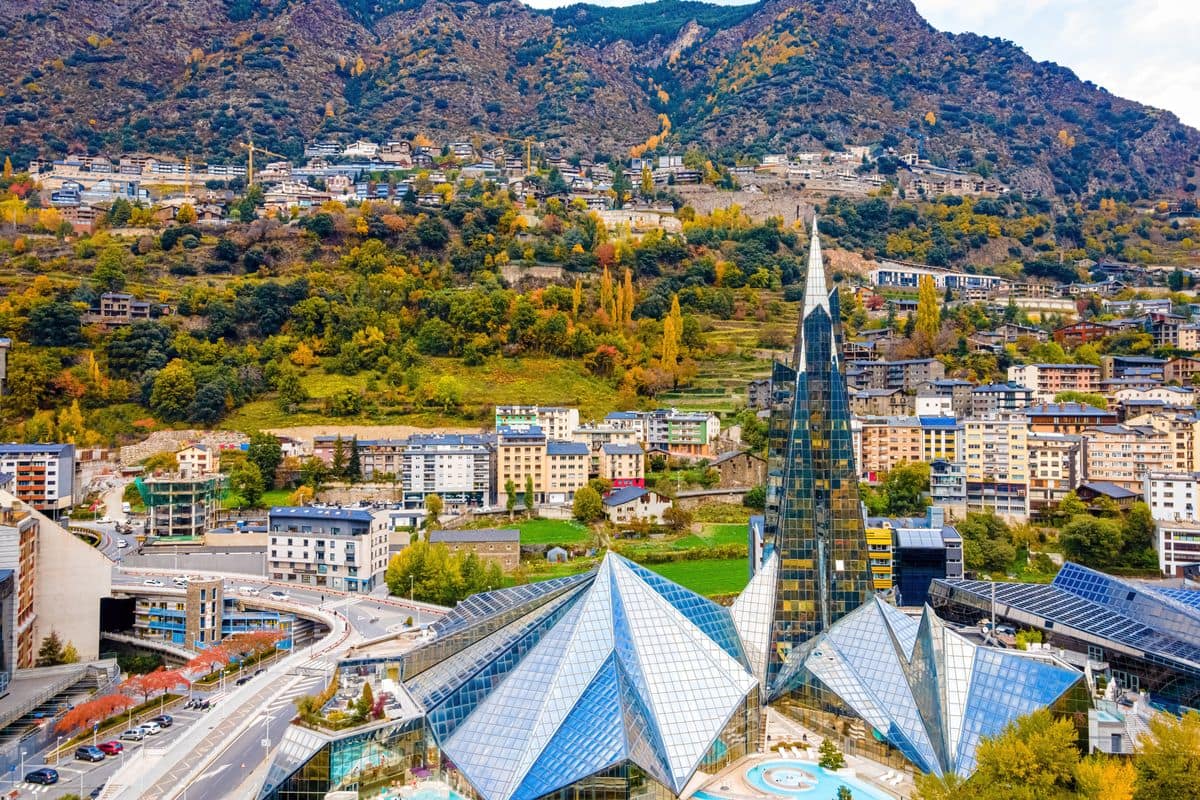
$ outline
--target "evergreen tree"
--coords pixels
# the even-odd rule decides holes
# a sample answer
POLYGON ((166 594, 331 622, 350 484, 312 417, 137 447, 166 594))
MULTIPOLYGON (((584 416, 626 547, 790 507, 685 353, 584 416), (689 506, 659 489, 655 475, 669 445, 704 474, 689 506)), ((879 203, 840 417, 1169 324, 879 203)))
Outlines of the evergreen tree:
POLYGON ((52 629, 48 636, 44 638, 39 648, 36 663, 36 667, 46 667, 64 664, 64 645, 56 631, 52 629))
POLYGON ((534 509, 534 485, 532 475, 526 475, 524 497, 524 503, 527 515, 532 516, 534 509))
POLYGON ((331 471, 333 475, 339 478, 345 478, 347 467, 347 455, 344 443, 339 433, 336 438, 334 445, 334 449, 332 459, 331 471))
POLYGON ((506 506, 510 521, 513 517, 516 501, 516 487, 514 482, 510 477, 505 484, 506 506))
POLYGON ((820 755, 819 764, 822 768, 832 771, 836 771, 845 767, 846 763, 843 755, 832 740, 826 737, 818 749, 820 755))
POLYGON ((354 435, 350 443, 348 460, 346 470, 346 477, 351 483, 358 482, 362 479, 362 474, 360 454, 357 439, 357 435, 354 435))

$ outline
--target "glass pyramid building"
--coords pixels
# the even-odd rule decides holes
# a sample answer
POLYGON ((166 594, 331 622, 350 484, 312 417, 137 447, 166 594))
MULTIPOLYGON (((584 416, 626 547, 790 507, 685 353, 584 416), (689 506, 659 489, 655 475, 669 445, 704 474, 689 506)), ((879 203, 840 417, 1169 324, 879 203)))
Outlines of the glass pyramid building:
POLYGON ((679 795, 699 769, 709 770, 753 750, 759 734, 760 692, 729 611, 620 556, 608 554, 597 570, 587 575, 475 596, 439 623, 438 639, 404 659, 405 688, 425 709, 428 728, 442 753, 485 800, 534 800, 585 779, 653 781, 670 795, 679 795))
POLYGON ((765 558, 778 560, 772 563, 773 581, 758 581, 750 587, 757 593, 774 595, 774 606, 764 678, 772 698, 786 690, 786 681, 801 657, 798 648, 868 600, 871 595, 867 564, 867 546, 854 463, 850 407, 845 377, 840 368, 841 334, 837 291, 827 287, 817 224, 814 220, 798 334, 791 367, 777 362, 773 367, 767 503, 763 536, 765 558))

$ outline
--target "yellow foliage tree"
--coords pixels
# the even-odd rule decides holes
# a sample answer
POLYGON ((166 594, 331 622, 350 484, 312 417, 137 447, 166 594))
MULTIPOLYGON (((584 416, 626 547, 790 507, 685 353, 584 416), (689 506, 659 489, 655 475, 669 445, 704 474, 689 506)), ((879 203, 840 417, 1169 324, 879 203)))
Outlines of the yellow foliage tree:
POLYGON ((626 268, 624 272, 624 280, 622 290, 624 315, 623 319, 627 325, 632 323, 632 315, 635 302, 635 296, 632 281, 631 269, 626 268))
POLYGON ((1075 774, 1077 793, 1082 800, 1132 800, 1137 772, 1133 762, 1110 757, 1094 756, 1081 761, 1076 767, 1075 774))
POLYGON ((300 342, 294 351, 290 354, 289 360, 297 366, 308 368, 307 367, 315 366, 319 361, 312 349, 306 342, 300 342))
POLYGON ((13 166, 10 157, 6 155, 3 166, 3 179, 11 179, 13 175, 13 166))
POLYGON ((925 122, 930 126, 936 125, 937 119, 935 115, 932 111, 928 111, 924 117, 925 122))
POLYGON ((605 266, 602 273, 600 291, 600 300, 601 308, 607 313, 612 315, 614 305, 613 282, 607 266, 605 266))
POLYGON ((915 323, 916 331, 928 340, 927 344, 932 344, 932 340, 937 336, 941 328, 940 305, 941 301, 933 277, 929 275, 922 275, 919 281, 918 305, 915 323))
POLYGON ((664 320, 661 347, 661 361, 664 369, 674 372, 678 361, 678 336, 674 328, 674 322, 672 317, 668 315, 664 320))
POLYGON ((572 319, 578 318, 579 311, 582 304, 583 291, 581 278, 577 278, 575 282, 572 294, 572 319))
POLYGON ((195 209, 191 204, 186 203, 181 205, 176 214, 175 221, 182 225, 192 224, 196 222, 197 216, 195 209))

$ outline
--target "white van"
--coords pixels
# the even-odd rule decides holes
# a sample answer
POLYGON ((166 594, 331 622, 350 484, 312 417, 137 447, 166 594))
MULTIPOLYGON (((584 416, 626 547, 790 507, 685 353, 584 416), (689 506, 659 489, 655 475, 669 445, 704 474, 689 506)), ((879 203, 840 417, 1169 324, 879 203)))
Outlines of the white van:
POLYGON ((131 512, 131 504, 128 502, 122 502, 122 511, 125 515, 129 515, 131 512))

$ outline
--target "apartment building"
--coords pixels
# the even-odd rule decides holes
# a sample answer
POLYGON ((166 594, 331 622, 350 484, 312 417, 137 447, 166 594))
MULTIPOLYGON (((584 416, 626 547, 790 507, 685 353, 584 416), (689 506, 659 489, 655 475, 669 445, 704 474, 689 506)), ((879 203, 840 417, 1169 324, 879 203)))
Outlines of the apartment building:
POLYGON ((572 434, 580 426, 579 410, 574 408, 530 405, 504 405, 495 407, 494 416, 495 430, 505 427, 513 428, 528 427, 539 427, 549 439, 564 440, 572 438, 572 434))
POLYGON ((863 389, 849 391, 850 405, 852 414, 860 416, 902 416, 908 414, 912 411, 912 397, 900 389, 863 389))
POLYGON ((400 475, 407 439, 360 439, 335 435, 316 435, 314 439, 314 456, 330 466, 340 461, 344 464, 349 462, 352 452, 356 450, 362 477, 366 480, 387 480, 400 475))
POLYGON ((1172 436, 1149 425, 1125 425, 1101 426, 1083 432, 1087 440, 1088 480, 1094 482, 1107 482, 1131 491, 1140 492, 1144 486, 1146 472, 1172 470, 1175 465, 1172 436))
POLYGON ((1077 434, 1030 431, 1027 440, 1029 455, 1029 488, 1028 492, 1030 512, 1035 514, 1055 507, 1065 496, 1076 488, 1086 477, 1086 450, 1084 437, 1077 434))
POLYGON ((508 501, 508 486, 512 487, 518 503, 523 503, 527 480, 531 480, 535 498, 543 496, 546 490, 544 482, 547 438, 540 428, 534 427, 510 428, 504 427, 497 430, 496 439, 496 491, 499 505, 505 505, 508 501))
POLYGON ((1156 522, 1156 549, 1160 571, 1164 576, 1180 578, 1195 570, 1200 561, 1200 521, 1173 520, 1156 522))
POLYGON ((543 478, 544 491, 538 501, 554 505, 558 505, 572 502, 576 491, 588 484, 591 452, 585 444, 572 441, 552 441, 547 441, 545 455, 545 474, 543 478))
POLYGON ((890 591, 894 582, 893 569, 893 539, 891 526, 883 524, 885 520, 867 517, 865 531, 868 553, 868 564, 872 590, 876 592, 890 591))
POLYGON ((216 526, 221 505, 221 497, 224 485, 224 476, 217 474, 200 475, 187 477, 176 474, 172 475, 155 475, 135 482, 147 510, 148 533, 158 537, 199 538, 216 526))
POLYGON ((1099 391, 1101 372, 1100 366, 1085 364, 1028 364, 1008 367, 1008 381, 1034 390, 1042 402, 1052 402, 1057 394, 1064 391, 1095 392, 1099 391))
POLYGON ((645 453, 639 444, 625 444, 611 443, 600 446, 599 477, 610 482, 614 489, 631 486, 645 487, 645 453))
POLYGON ((930 496, 932 504, 943 509, 948 517, 958 519, 965 518, 967 511, 967 491, 966 468, 964 463, 942 460, 937 460, 930 463, 930 496))
POLYGON ((1129 378, 1139 378, 1143 380, 1163 381, 1165 374, 1166 360, 1147 356, 1133 356, 1107 355, 1101 358, 1102 380, 1129 378))
POLYGON ((907 392, 916 392, 922 385, 943 379, 945 375, 944 365, 936 359, 912 359, 891 361, 855 361, 847 364, 846 375, 851 387, 857 389, 900 389, 907 392))
POLYGON ((133 634, 139 638, 179 645, 190 649, 201 650, 235 633, 263 630, 281 633, 280 647, 290 648, 295 619, 292 615, 264 609, 250 610, 239 609, 239 597, 225 595, 222 579, 191 580, 185 588, 117 587, 117 594, 133 594, 133 634))
POLYGON ((1137 426, 1149 426, 1169 435, 1172 457, 1171 470, 1179 472, 1191 472, 1200 470, 1200 417, 1193 413, 1155 412, 1128 418, 1125 424, 1137 426))
POLYGON ((0 444, 0 472, 14 476, 13 487, 14 493, 18 499, 39 511, 49 512, 52 516, 74 505, 76 465, 74 444, 0 444))
POLYGON ((970 417, 982 417, 1017 411, 1033 403, 1035 394, 1031 388, 1012 383, 978 385, 971 390, 970 417))
POLYGON ((272 507, 268 516, 268 562, 271 579, 352 592, 368 593, 382 581, 388 558, 388 528, 385 514, 376 518, 366 509, 306 507, 272 507))
POLYGON ((900 417, 866 417, 862 419, 861 459, 858 464, 860 474, 865 480, 873 482, 879 479, 898 464, 922 461, 922 445, 923 439, 921 422, 917 417, 904 416, 900 417))
POLYGON ((5 641, 15 648, 15 666, 19 668, 32 667, 37 647, 35 640, 35 624, 36 618, 34 602, 37 581, 39 521, 19 504, 9 503, 0 508, 0 568, 11 571, 15 581, 13 594, 15 599, 11 606, 12 618, 1 621, 5 641))
MULTIPOLYGON (((1164 381, 1173 382, 1183 385, 1188 385, 1193 383, 1196 375, 1200 375, 1200 358, 1192 356, 1181 356, 1169 360, 1164 367, 1164 381)), ((1200 349, 1200 345, 1196 348, 1187 349, 1200 349)))
POLYGON ((1165 576, 1182 577, 1187 567, 1200 563, 1200 472, 1189 471, 1185 472, 1147 472, 1144 483, 1144 497, 1156 522, 1156 548, 1160 570, 1165 576))
POLYGON ((950 412, 941 412, 937 414, 918 410, 918 416, 927 415, 953 416, 961 419, 971 414, 971 391, 976 387, 972 382, 956 379, 942 379, 929 382, 921 388, 918 397, 918 403, 922 395, 929 397, 947 398, 950 402, 950 412))
POLYGON ((1116 412, 1101 409, 1085 404, 1070 402, 1066 403, 1041 403, 1026 407, 1021 412, 1027 418, 1030 432, 1077 434, 1088 428, 1103 425, 1116 424, 1118 420, 1116 412))
POLYGON ((1028 516, 1028 492, 1029 470, 1028 433, 1026 419, 1020 414, 999 414, 964 420, 964 444, 961 450, 966 472, 966 503, 969 511, 993 511, 998 515, 1014 521, 1024 521, 1028 516))
POLYGON ((188 478, 205 476, 219 471, 219 457, 215 449, 205 444, 194 444, 177 451, 175 455, 179 473, 183 477, 188 478))
POLYGON ((675 409, 659 409, 645 414, 646 445, 649 450, 662 450, 673 456, 692 459, 711 457, 714 453, 713 446, 720 433, 720 421, 716 414, 701 412, 681 412, 675 409))
POLYGON ((436 494, 442 499, 446 510, 456 511, 487 506, 494 502, 495 488, 492 484, 494 453, 488 438, 478 434, 418 434, 403 440, 396 472, 402 489, 402 504, 405 509, 422 510, 428 495, 436 494))
POLYGON ((930 462, 937 460, 957 461, 960 457, 960 443, 963 427, 953 416, 924 416, 919 418, 921 433, 921 461, 930 462))

